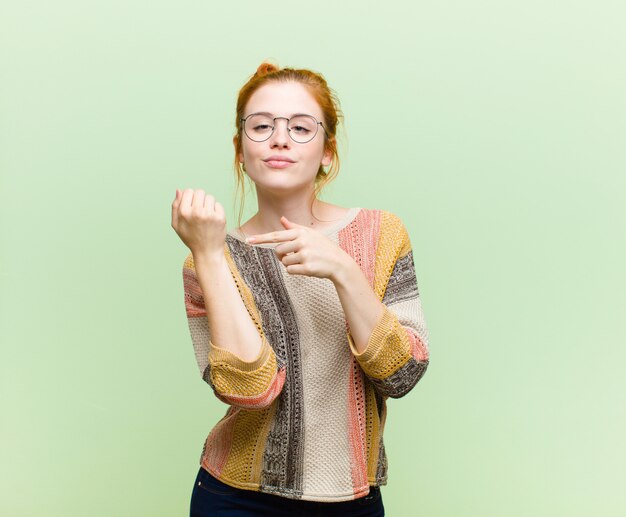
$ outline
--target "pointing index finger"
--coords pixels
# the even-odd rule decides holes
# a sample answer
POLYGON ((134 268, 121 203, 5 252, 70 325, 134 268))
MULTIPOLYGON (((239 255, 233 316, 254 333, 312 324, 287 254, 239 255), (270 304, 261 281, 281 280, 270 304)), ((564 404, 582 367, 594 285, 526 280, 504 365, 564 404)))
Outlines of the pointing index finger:
POLYGON ((293 230, 281 230, 262 234, 252 235, 245 240, 250 243, 267 243, 282 242, 292 240, 296 235, 293 230))

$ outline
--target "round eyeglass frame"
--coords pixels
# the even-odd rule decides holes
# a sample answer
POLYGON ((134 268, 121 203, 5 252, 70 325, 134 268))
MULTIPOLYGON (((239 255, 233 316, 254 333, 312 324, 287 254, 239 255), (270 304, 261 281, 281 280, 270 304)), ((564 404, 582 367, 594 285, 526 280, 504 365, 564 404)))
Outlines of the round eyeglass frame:
POLYGON ((258 143, 266 141, 273 135, 276 127, 275 121, 279 119, 283 119, 287 121, 287 131, 290 137, 294 142, 302 144, 312 141, 318 133, 318 127, 321 126, 326 136, 329 137, 324 124, 311 115, 305 114, 298 114, 291 118, 283 117, 276 117, 272 118, 273 123, 272 130, 267 137, 262 140, 253 139, 245 130, 245 123, 248 118, 255 115, 265 115, 265 113, 252 113, 240 120, 243 132, 250 140, 258 143), (289 127, 289 123, 291 119, 300 116, 308 116, 316 122, 316 130, 309 140, 302 142, 294 139, 291 134, 291 130, 289 127))

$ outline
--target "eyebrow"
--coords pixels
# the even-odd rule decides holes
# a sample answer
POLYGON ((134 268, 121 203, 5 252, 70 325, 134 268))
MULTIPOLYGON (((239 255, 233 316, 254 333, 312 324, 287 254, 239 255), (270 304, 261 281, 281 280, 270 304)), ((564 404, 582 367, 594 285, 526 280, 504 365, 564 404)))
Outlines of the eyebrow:
MULTIPOLYGON (((272 118, 276 117, 273 113, 267 112, 254 112, 247 115, 248 116, 255 114, 262 115, 266 115, 272 118)), ((291 118, 297 116, 303 115, 316 117, 315 116, 308 113, 296 113, 285 118, 291 118)))

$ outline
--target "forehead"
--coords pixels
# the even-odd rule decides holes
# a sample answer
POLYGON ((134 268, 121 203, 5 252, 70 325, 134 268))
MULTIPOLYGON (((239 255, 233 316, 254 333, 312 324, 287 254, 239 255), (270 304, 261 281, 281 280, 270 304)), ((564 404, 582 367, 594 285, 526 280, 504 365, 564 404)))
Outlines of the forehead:
POLYGON ((244 116, 250 113, 261 112, 266 112, 271 113, 277 116, 285 116, 289 117, 294 114, 301 113, 311 114, 319 120, 322 116, 321 108, 315 99, 303 84, 290 81, 288 82, 269 82, 255 91, 250 98, 246 106, 244 116))

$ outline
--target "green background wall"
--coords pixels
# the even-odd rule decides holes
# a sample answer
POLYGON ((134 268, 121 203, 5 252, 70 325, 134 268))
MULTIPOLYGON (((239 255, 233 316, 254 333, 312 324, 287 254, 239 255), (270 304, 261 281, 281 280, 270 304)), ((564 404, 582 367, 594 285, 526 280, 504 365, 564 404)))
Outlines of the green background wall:
MULTIPOLYGON (((364 1, 270 2, 26 0, 2 3, 0 10, 0 227, 1 231, 0 514, 14 516, 185 516, 204 438, 226 410, 198 375, 184 311, 181 265, 188 251, 169 225, 175 188, 204 188, 228 208, 228 228, 234 227, 232 153, 234 108, 237 91, 263 59, 322 72, 341 99, 345 117, 341 174, 323 198, 338 205, 388 209, 403 218, 412 238, 420 292, 431 337, 431 366, 412 393, 390 403, 386 435, 390 467, 383 498, 389 516, 621 516, 626 514, 625 328, 626 42, 623 1, 364 1)), ((255 197, 250 195, 246 218, 255 213, 255 197)))

